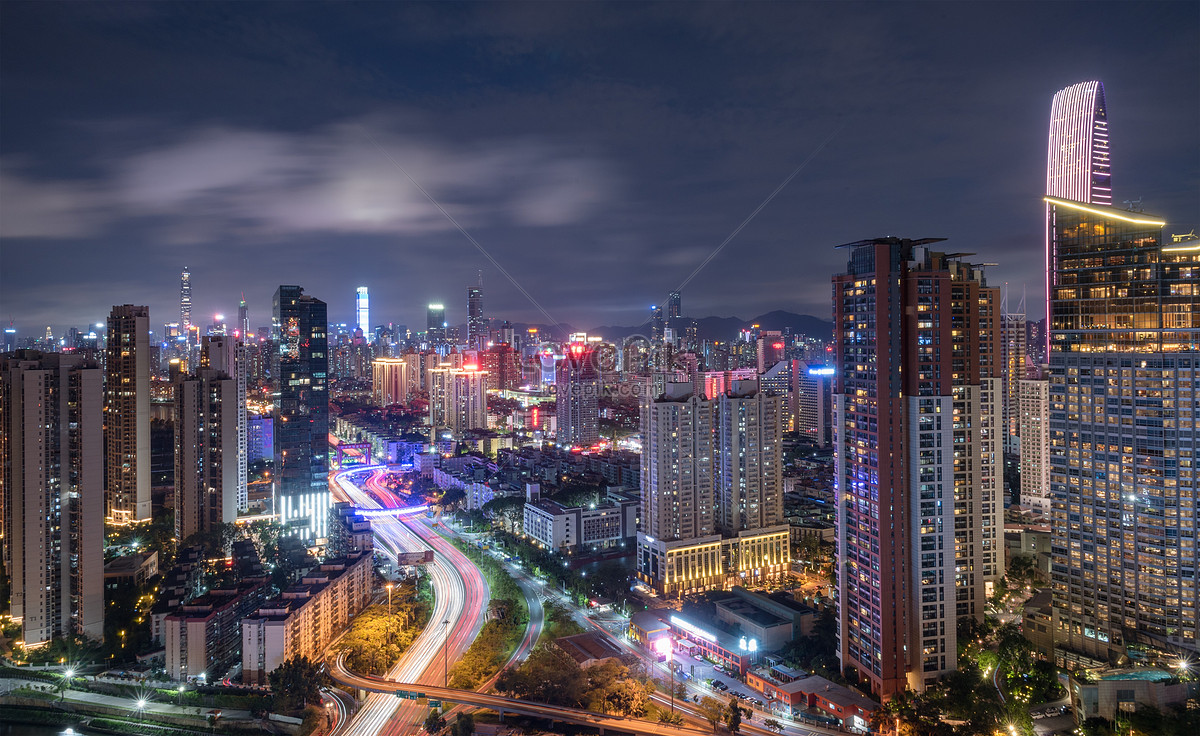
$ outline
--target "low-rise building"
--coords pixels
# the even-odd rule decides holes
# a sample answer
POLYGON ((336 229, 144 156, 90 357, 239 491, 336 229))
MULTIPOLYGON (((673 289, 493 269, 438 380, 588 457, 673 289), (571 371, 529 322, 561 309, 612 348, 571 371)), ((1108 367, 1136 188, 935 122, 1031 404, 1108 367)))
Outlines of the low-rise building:
POLYGON ((1053 622, 1052 591, 1048 589, 1038 591, 1025 602, 1023 609, 1022 632, 1031 643, 1038 656, 1044 659, 1052 659, 1054 655, 1054 631, 1053 622))
POLYGON ((277 599, 264 603, 257 612, 242 621, 242 647, 243 681, 248 684, 263 684, 268 674, 288 659, 299 655, 318 660, 331 641, 370 600, 373 554, 369 550, 342 558, 327 560, 303 576, 299 583, 287 589, 277 599))
POLYGON ((1168 711, 1172 705, 1185 704, 1189 698, 1196 697, 1197 683, 1182 681, 1167 671, 1145 668, 1133 668, 1091 672, 1086 676, 1081 672, 1072 673, 1069 682, 1069 694, 1078 724, 1095 717, 1113 721, 1118 714, 1134 711, 1150 705, 1162 711, 1168 711))
POLYGON ((871 715, 880 705, 859 692, 815 675, 784 681, 764 667, 745 674, 747 686, 763 694, 769 711, 789 718, 858 730, 866 730, 869 726, 871 715))
POLYGON ((741 585, 766 585, 779 582, 788 575, 790 567, 790 530, 787 525, 742 531, 735 536, 725 538, 715 535, 685 540, 658 540, 642 532, 638 532, 637 578, 661 595, 673 597, 741 585))
POLYGON ((592 507, 566 507, 554 501, 543 499, 529 501, 524 508, 523 532, 537 545, 553 551, 594 550, 634 543, 637 531, 637 513, 639 500, 632 495, 621 493, 610 493, 607 499, 592 507))
POLYGON ((168 677, 176 681, 184 682, 198 678, 218 678, 236 662, 240 654, 242 619, 257 608, 266 598, 269 588, 269 577, 244 579, 239 585, 228 588, 212 590, 179 606, 162 618, 161 629, 165 650, 165 665, 168 677))
POLYGON ((742 635, 756 643, 756 649, 763 651, 775 651, 780 649, 793 639, 792 621, 762 608, 743 598, 732 597, 715 602, 717 619, 733 627, 742 635))
POLYGON ((114 588, 124 584, 141 585, 158 574, 158 551, 153 551, 147 554, 126 555, 112 560, 104 565, 104 582, 106 588, 114 588))
POLYGON ((331 507, 327 551, 330 556, 343 556, 373 549, 372 529, 370 520, 360 515, 357 508, 347 502, 338 502, 331 507))
POLYGON ((622 652, 613 640, 602 632, 595 631, 555 639, 555 644, 574 659, 583 669, 612 660, 620 661, 622 652))

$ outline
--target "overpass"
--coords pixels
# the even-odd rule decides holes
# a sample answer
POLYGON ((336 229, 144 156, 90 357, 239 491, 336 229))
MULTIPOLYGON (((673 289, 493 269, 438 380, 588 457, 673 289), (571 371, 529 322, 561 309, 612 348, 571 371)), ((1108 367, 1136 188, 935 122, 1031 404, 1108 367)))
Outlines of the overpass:
POLYGON ((406 699, 426 698, 432 701, 450 702, 493 710, 502 715, 513 714, 596 728, 602 734, 634 734, 638 736, 711 736, 711 731, 682 726, 676 726, 637 719, 590 712, 584 710, 532 702, 490 694, 435 686, 406 683, 358 675, 345 669, 342 653, 330 663, 330 676, 339 684, 374 693, 390 694, 406 699))

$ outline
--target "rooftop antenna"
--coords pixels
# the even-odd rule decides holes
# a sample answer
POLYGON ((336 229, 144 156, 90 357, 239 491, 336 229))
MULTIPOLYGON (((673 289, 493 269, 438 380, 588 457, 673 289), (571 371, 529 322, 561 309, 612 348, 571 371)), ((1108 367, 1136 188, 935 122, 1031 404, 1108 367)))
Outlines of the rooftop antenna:
POLYGON ((481 289, 483 285, 482 280, 482 271, 481 269, 477 271, 478 285, 481 289))
POLYGON ((1189 233, 1183 234, 1172 234, 1172 243, 1180 243, 1197 237, 1194 228, 1189 233))
POLYGON ((1023 319, 1026 315, 1026 287, 1023 283, 1022 291, 1022 295, 1018 309, 1020 314, 1023 319))
POLYGON ((1143 213, 1143 201, 1141 197, 1136 200, 1124 200, 1124 204, 1127 206, 1127 211, 1143 213))

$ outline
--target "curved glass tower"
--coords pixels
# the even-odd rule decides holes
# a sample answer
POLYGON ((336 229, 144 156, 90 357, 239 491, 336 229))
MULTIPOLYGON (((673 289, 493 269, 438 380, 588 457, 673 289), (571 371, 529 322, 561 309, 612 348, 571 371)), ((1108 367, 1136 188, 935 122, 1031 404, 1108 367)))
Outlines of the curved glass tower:
POLYGON ((1107 114, 1103 84, 1098 81, 1087 81, 1070 86, 1056 93, 1052 102, 1048 149, 1046 195, 1057 197, 1087 204, 1111 205, 1111 180, 1107 114))

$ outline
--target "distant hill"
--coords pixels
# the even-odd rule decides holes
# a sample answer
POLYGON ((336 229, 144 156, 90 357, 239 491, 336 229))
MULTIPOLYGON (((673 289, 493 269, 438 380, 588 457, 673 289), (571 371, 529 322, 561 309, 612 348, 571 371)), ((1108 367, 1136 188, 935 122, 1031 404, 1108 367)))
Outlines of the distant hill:
MULTIPOLYGON (((825 339, 832 338, 833 322, 809 315, 802 315, 782 310, 776 310, 747 320, 736 317, 726 317, 710 316, 696 319, 699 339, 714 340, 731 340, 735 338, 739 330, 757 324, 764 330, 790 330, 792 334, 804 334, 825 339)), ((591 334, 597 334, 613 340, 636 334, 649 334, 650 326, 648 322, 637 326, 600 326, 587 331, 591 334)))

